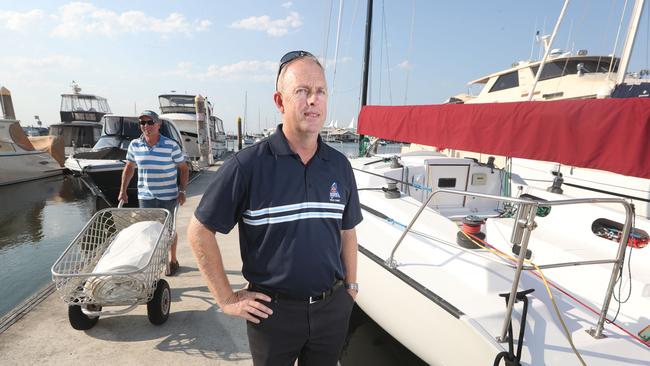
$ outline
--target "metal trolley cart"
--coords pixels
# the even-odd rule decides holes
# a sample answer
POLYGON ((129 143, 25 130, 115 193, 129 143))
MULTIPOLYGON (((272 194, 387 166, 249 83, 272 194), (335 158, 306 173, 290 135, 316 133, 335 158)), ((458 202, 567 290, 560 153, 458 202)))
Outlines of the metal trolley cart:
POLYGON ((160 278, 167 265, 167 253, 175 234, 175 221, 172 213, 164 209, 108 208, 97 212, 53 265, 51 270, 53 280, 61 297, 68 306, 68 313, 70 324, 74 329, 83 330, 92 328, 97 322, 100 316, 124 314, 134 309, 137 305, 147 304, 148 317, 151 323, 158 325, 164 323, 169 315, 171 300, 170 288, 166 280, 160 278), (107 272, 96 272, 95 267, 109 247, 111 243, 120 232, 131 225, 145 221, 159 222, 162 226, 152 250, 144 255, 142 261, 144 265, 107 272), (106 307, 118 307, 117 310, 105 310, 106 307))

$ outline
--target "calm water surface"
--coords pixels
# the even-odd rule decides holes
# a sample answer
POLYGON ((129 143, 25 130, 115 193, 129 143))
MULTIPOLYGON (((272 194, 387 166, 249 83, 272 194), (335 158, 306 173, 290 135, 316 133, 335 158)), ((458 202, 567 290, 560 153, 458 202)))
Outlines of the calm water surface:
POLYGON ((60 176, 52 178, 0 187, 0 269, 0 317, 6 314, 17 305, 51 282, 50 267, 95 212, 95 199, 80 181, 72 177, 60 176))

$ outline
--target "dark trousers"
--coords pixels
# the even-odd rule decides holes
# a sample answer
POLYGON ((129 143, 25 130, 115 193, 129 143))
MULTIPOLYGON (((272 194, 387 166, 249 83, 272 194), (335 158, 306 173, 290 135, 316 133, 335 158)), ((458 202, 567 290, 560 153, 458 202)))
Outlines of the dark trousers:
POLYGON ((330 296, 311 305, 306 301, 284 300, 280 299, 269 303, 263 303, 273 310, 273 314, 258 324, 247 322, 247 331, 254 366, 293 366, 297 358, 299 366, 336 366, 347 334, 348 324, 354 301, 342 285, 330 296))

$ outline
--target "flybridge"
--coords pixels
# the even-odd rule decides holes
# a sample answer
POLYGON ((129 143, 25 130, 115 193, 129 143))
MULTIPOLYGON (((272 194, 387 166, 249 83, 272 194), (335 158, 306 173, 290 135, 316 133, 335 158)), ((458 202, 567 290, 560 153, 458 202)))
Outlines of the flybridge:
POLYGON ((360 112, 358 129, 359 133, 391 140, 415 143, 431 146, 521 158, 556 162, 573 166, 603 170, 630 176, 650 178, 650 162, 647 158, 648 140, 650 133, 650 100, 643 98, 618 99, 558 100, 559 101, 405 106, 364 106, 360 112))

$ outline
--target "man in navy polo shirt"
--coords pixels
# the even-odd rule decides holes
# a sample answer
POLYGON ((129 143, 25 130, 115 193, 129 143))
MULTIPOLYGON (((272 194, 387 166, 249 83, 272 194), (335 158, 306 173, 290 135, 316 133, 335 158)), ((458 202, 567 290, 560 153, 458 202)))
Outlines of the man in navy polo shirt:
POLYGON ((188 228, 188 237, 199 267, 216 301, 225 313, 246 319, 251 353, 255 365, 293 365, 297 358, 300 365, 336 365, 346 336, 349 318, 358 287, 356 282, 357 246, 355 227, 362 219, 354 175, 347 158, 320 140, 319 133, 326 117, 327 89, 323 68, 314 56, 304 51, 292 51, 281 58, 274 96, 276 106, 283 116, 283 122, 274 134, 258 143, 237 153, 220 168, 204 195, 188 228), (214 232, 227 233, 238 224, 243 275, 249 282, 247 289, 233 291, 225 273, 214 232))

